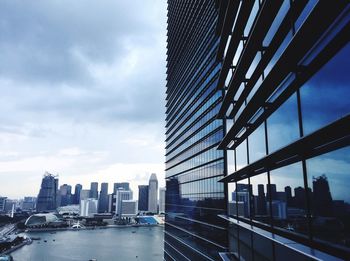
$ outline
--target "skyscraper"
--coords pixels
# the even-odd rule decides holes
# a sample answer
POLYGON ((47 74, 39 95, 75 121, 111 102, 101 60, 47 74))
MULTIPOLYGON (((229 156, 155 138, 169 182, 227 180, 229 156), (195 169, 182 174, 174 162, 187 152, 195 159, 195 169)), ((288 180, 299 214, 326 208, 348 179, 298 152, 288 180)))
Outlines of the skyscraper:
POLYGON ((225 175, 225 153, 216 149, 224 134, 224 128, 223 121, 216 119, 224 91, 217 91, 217 84, 221 66, 217 56, 220 40, 217 28, 225 14, 218 11, 219 3, 228 1, 202 0, 204 1, 168 1, 167 67, 166 114, 166 203, 164 260, 220 260, 219 252, 225 252, 228 248, 226 222, 217 215, 227 213, 225 186, 217 181, 225 175))
POLYGON ((349 154, 350 120, 350 72, 350 4, 349 0, 325 1, 284 0, 256 1, 220 1, 219 16, 216 31, 220 33, 219 44, 216 56, 222 65, 216 88, 224 94, 216 118, 225 120, 226 130, 218 148, 227 154, 227 161, 233 166, 231 173, 219 181, 228 184, 229 191, 238 191, 237 185, 243 183, 253 188, 236 194, 242 197, 234 202, 234 209, 240 209, 243 203, 247 212, 236 211, 229 217, 221 216, 230 222, 229 251, 221 256, 241 260, 308 260, 314 259, 331 260, 335 257, 348 260, 350 256, 350 212, 341 207, 334 214, 335 199, 350 207, 350 196, 348 188, 350 184, 349 170, 343 170, 343 164, 350 164, 349 154), (266 210, 266 214, 255 214, 255 199, 257 199, 259 212, 266 210), (264 187, 266 187, 266 196, 264 200, 264 187), (290 242, 287 247, 283 242, 290 242))
POLYGON ((152 173, 149 180, 148 193, 148 211, 152 213, 158 213, 158 207, 157 209, 158 201, 158 181, 155 173, 152 173))
POLYGON ((102 183, 101 185, 101 189, 99 197, 98 208, 98 212, 101 213, 108 212, 108 183, 102 183))
POLYGON ((129 182, 117 182, 119 183, 114 183, 113 189, 113 193, 116 194, 116 192, 118 189, 129 190, 130 190, 130 186, 129 182))
POLYGON ((82 189, 82 185, 81 184, 77 184, 75 185, 74 200, 74 204, 80 204, 80 194, 82 189))
POLYGON ((138 210, 140 211, 144 211, 144 212, 148 211, 148 194, 149 186, 147 185, 139 185, 138 187, 139 191, 138 198, 139 198, 138 203, 138 210))
POLYGON ((122 205, 122 201, 125 200, 132 200, 133 198, 133 192, 130 190, 126 190, 120 189, 116 191, 115 204, 115 214, 118 215, 119 218, 121 218, 122 205))
POLYGON ((38 195, 37 202, 37 207, 36 205, 37 212, 46 211, 52 211, 56 209, 57 205, 58 180, 59 179, 55 176, 47 172, 46 172, 43 177, 40 190, 38 195))
POLYGON ((91 182, 90 191, 90 198, 98 199, 98 182, 91 182))
POLYGON ((159 213, 165 213, 165 196, 166 188, 159 188, 159 213))
POLYGON ((61 185, 59 190, 60 194, 60 206, 66 206, 70 204, 71 204, 71 197, 72 199, 71 190, 71 186, 66 184, 62 184, 64 185, 61 185))

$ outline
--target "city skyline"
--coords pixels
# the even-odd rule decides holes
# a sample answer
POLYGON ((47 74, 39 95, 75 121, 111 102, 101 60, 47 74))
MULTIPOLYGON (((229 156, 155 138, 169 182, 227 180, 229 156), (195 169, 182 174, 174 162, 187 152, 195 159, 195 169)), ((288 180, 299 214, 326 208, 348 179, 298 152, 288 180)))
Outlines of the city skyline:
POLYGON ((154 172, 158 174, 160 185, 164 187, 164 139, 163 128, 165 72, 166 12, 166 3, 150 0, 141 6, 135 3, 103 0, 86 5, 81 1, 77 1, 73 4, 69 1, 54 2, 38 1, 34 3, 24 3, 20 1, 0 2, 1 34, 0 46, 3 54, 0 64, 0 81, 2 92, 0 99, 0 108, 3 112, 0 117, 0 166, 1 194, 10 198, 18 198, 28 195, 36 196, 41 178, 45 171, 59 175, 61 180, 68 184, 81 183, 86 189, 91 181, 111 183, 121 181, 127 181, 134 185, 133 190, 137 191, 137 186, 148 182, 148 175, 154 172))

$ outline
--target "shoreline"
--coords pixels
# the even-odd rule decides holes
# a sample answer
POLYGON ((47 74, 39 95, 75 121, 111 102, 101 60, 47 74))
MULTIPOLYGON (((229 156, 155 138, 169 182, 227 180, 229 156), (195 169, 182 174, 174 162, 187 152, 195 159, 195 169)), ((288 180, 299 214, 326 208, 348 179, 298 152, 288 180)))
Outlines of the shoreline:
POLYGON ((89 230, 100 229, 117 228, 144 227, 153 227, 157 226, 161 227, 165 226, 163 224, 145 225, 140 224, 136 225, 135 224, 131 224, 129 225, 117 225, 97 226, 92 227, 74 228, 70 227, 60 228, 28 228, 20 232, 20 233, 43 232, 49 232, 66 231, 70 231, 89 230))

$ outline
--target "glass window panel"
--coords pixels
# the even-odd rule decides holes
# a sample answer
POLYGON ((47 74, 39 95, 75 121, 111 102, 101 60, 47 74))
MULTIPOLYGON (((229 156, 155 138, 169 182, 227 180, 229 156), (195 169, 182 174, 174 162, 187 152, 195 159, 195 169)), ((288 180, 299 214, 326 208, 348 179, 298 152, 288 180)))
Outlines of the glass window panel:
POLYGON ((350 64, 349 60, 350 54, 350 44, 345 47, 301 88, 301 96, 302 110, 304 134, 308 134, 346 115, 350 112, 350 77, 349 68, 350 64))
POLYGON ((350 147, 346 147, 308 160, 307 159, 308 183, 312 190, 312 194, 311 199, 312 207, 311 211, 313 216, 312 225, 313 223, 313 233, 316 238, 329 241, 333 243, 339 244, 350 248, 350 194, 349 190, 350 182, 350 147))
POLYGON ((247 153, 246 140, 240 144, 236 149, 236 162, 237 170, 238 170, 246 166, 247 164, 247 153))
POLYGON ((249 142, 249 155, 250 163, 254 162, 260 159, 266 155, 265 135, 265 131, 264 124, 262 124, 251 134, 250 135, 248 140, 249 142))
POLYGON ((301 164, 300 162, 275 170, 271 171, 270 176, 271 185, 267 189, 267 197, 269 198, 271 192, 271 206, 274 226, 276 226, 295 233, 308 234, 308 224, 306 216, 306 191, 305 191, 301 164))
POLYGON ((251 215, 253 220, 267 224, 271 224, 270 215, 269 216, 269 211, 267 211, 269 207, 269 202, 267 196, 267 192, 266 188, 268 187, 268 180, 267 173, 264 173, 250 178, 251 188, 252 186, 251 205, 251 215))
POLYGON ((232 201, 237 204, 237 208, 236 211, 238 212, 238 216, 241 217, 249 219, 251 215, 251 206, 250 195, 251 187, 248 183, 248 179, 246 179, 238 182, 237 182, 235 190, 232 194, 232 201))
POLYGON ((268 127, 267 131, 268 133, 268 137, 269 153, 270 153, 285 146, 299 138, 299 126, 297 106, 297 98, 295 93, 280 107, 269 117, 267 121, 268 127))

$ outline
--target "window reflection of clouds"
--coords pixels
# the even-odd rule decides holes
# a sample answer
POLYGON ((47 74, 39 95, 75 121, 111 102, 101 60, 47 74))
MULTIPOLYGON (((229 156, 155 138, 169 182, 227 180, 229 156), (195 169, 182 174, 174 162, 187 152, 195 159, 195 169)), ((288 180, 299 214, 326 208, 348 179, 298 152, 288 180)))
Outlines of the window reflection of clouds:
POLYGON ((270 153, 298 139, 299 137, 299 127, 297 107, 297 100, 295 94, 289 98, 281 107, 270 116, 267 121, 268 127, 268 132, 269 151, 270 153))
POLYGON ((301 96, 304 133, 307 134, 327 124, 348 114, 350 110, 350 77, 348 65, 348 60, 350 56, 350 44, 348 44, 327 64, 312 78, 301 88, 301 96))

